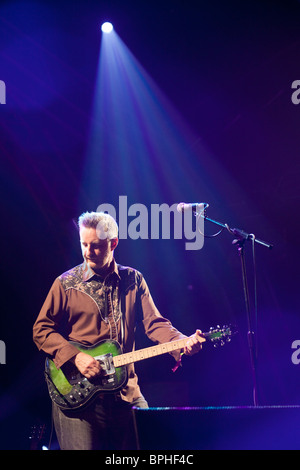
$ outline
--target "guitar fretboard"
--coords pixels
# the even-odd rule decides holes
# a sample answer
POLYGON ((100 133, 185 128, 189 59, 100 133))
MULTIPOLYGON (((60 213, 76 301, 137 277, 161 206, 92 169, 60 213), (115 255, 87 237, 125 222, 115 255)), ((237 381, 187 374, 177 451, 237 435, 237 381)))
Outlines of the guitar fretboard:
MULTIPOLYGON (((179 349, 179 350, 183 348, 189 338, 185 338, 169 342, 162 344, 160 344, 143 349, 127 353, 122 354, 114 357, 113 360, 114 366, 117 367, 123 366, 139 361, 171 352, 179 349)), ((204 337, 202 341, 205 341, 204 337)))

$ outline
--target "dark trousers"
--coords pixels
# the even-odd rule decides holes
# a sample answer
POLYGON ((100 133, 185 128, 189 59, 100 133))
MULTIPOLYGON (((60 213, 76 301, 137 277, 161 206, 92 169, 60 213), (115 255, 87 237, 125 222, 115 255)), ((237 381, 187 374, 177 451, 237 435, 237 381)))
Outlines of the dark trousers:
POLYGON ((53 404, 53 419, 57 438, 61 450, 136 450, 138 447, 134 415, 132 410, 132 406, 143 408, 149 407, 143 396, 130 404, 121 399, 119 395, 107 394, 98 398, 88 407, 78 412, 73 411, 67 412, 63 411, 53 404))

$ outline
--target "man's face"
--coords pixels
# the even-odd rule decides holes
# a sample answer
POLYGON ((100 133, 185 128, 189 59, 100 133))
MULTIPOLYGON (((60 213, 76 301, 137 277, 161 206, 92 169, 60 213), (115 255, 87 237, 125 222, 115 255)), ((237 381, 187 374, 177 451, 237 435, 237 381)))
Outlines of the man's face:
POLYGON ((80 240, 82 252, 83 257, 85 260, 94 271, 104 270, 108 268, 113 260, 113 250, 116 248, 118 241, 117 239, 110 240, 106 239, 99 239, 96 232, 95 228, 80 227, 80 240))

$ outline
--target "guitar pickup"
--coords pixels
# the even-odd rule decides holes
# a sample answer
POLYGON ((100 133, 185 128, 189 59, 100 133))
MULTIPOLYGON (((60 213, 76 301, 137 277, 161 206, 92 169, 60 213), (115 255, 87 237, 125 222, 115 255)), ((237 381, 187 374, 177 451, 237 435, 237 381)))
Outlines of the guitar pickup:
POLYGON ((93 357, 100 362, 102 375, 106 376, 107 375, 111 375, 115 374, 115 367, 113 361, 113 357, 111 353, 107 353, 107 354, 93 357))

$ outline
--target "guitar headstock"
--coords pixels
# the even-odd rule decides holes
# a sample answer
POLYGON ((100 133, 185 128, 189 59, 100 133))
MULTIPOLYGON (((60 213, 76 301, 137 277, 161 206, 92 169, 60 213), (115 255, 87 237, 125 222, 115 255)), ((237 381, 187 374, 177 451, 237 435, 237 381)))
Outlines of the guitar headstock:
POLYGON ((232 338, 236 333, 237 335, 237 328, 231 325, 227 326, 223 326, 222 329, 219 325, 215 328, 211 327, 209 331, 210 332, 204 333, 205 338, 211 342, 212 342, 214 347, 222 346, 226 343, 230 342, 232 338))

